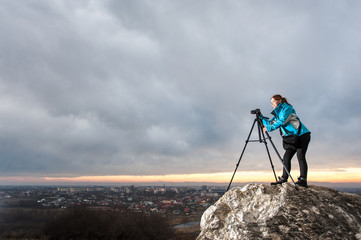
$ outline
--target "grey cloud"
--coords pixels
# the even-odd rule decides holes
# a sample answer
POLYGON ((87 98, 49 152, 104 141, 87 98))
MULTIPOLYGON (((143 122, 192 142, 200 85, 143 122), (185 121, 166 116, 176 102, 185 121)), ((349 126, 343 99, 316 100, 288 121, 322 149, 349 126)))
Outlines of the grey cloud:
MULTIPOLYGON (((285 95, 295 107, 301 118, 312 132, 312 147, 309 156, 314 167, 321 167, 325 164, 341 167, 337 159, 329 163, 330 156, 347 156, 346 164, 353 167, 358 166, 360 135, 355 126, 360 120, 359 104, 360 100, 360 33, 358 9, 361 5, 356 1, 346 1, 331 5, 325 1, 313 2, 276 1, 271 4, 266 1, 225 1, 155 1, 83 1, 23 2, 3 1, 0 11, 0 30, 7 33, 0 42, 0 130, 2 174, 12 175, 37 173, 50 175, 157 174, 232 171, 236 160, 253 121, 250 110, 259 106, 266 115, 272 110, 268 100, 275 92, 285 95)), ((256 159, 264 159, 264 149, 250 147, 249 162, 244 163, 245 169, 268 169, 256 159)))

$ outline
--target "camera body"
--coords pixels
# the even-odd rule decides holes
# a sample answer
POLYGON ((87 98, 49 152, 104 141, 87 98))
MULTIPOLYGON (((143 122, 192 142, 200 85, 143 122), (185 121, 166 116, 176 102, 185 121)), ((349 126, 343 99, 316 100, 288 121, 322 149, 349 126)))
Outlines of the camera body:
POLYGON ((256 108, 258 109, 251 110, 251 114, 261 115, 261 113, 260 109, 256 108))

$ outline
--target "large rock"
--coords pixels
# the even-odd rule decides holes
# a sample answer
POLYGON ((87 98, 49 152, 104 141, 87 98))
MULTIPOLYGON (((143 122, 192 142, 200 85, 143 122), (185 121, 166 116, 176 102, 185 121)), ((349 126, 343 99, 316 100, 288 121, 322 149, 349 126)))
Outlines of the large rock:
POLYGON ((208 208, 204 213, 201 220, 201 233, 196 240, 210 240, 247 239, 251 240, 260 239, 277 239, 282 240, 295 239, 320 239, 318 240, 326 239, 330 240, 339 239, 361 239, 361 196, 353 194, 343 193, 329 188, 316 186, 311 186, 307 189, 301 188, 297 191, 290 183, 285 183, 277 186, 269 186, 261 184, 250 184, 243 187, 232 188, 213 205, 208 208))

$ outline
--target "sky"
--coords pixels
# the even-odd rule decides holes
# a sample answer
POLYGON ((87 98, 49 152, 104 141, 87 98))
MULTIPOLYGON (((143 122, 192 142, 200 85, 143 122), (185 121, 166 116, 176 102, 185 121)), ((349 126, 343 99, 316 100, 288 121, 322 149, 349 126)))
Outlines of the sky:
MULTIPOLYGON (((309 169, 309 180, 335 182, 361 182, 361 132, 358 128, 361 118, 361 24, 361 2, 356 0, 340 1, 311 1, 277 0, 273 1, 157 0, 153 1, 129 0, 86 0, 82 1, 64 0, 0 0, 0 161, 0 184, 19 184, 71 182, 192 181, 228 182, 235 168, 255 117, 249 111, 259 107, 264 115, 269 116, 272 109, 270 98, 275 94, 282 94, 292 104, 301 120, 312 133, 307 158, 309 169)), ((236 174, 236 181, 272 181, 273 175, 264 144, 249 143, 236 174)), ((284 153, 278 130, 270 134, 280 154, 284 153)), ((278 174, 283 168, 271 147, 273 163, 278 174)), ((296 156, 290 173, 295 177, 299 174, 296 156)))

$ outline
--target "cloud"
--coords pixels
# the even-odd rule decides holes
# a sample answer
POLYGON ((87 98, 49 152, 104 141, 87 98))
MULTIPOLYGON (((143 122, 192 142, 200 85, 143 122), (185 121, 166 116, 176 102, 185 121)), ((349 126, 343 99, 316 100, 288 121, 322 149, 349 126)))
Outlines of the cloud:
MULTIPOLYGON (((361 4, 356 1, 341 2, 331 6, 326 1, 297 3, 286 1, 269 2, 167 1, 85 1, 81 2, 65 1, 40 2, 36 1, 3 1, 0 11, 0 30, 5 33, 0 44, 0 155, 2 176, 41 174, 56 176, 73 176, 86 175, 202 173, 232 171, 253 121, 250 110, 259 107, 266 115, 272 110, 268 100, 276 92, 286 96, 295 107, 301 119, 312 132, 312 140, 309 152, 310 168, 338 167, 360 167, 358 160, 360 156, 360 134, 356 127, 360 119, 360 70, 361 30, 357 23, 361 20, 357 11, 361 4)), ((242 162, 244 169, 255 170, 268 169, 264 147, 248 146, 247 162, 242 162)), ((276 133, 271 134, 280 147, 280 140, 276 133)))

